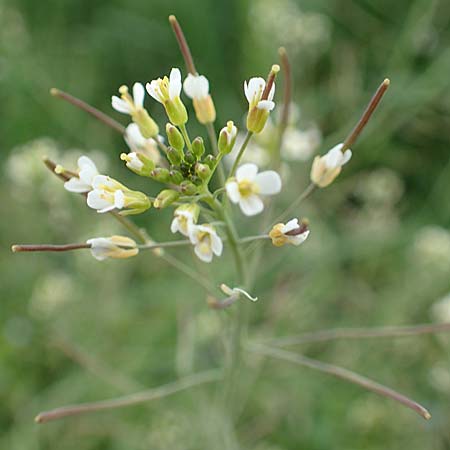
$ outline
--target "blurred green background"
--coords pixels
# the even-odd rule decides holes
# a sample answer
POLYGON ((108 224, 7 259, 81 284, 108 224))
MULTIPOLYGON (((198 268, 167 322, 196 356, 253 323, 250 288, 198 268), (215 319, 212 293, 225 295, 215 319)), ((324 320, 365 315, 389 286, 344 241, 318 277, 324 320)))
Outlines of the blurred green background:
MULTIPOLYGON (((0 230, 0 447, 9 450, 61 449, 246 449, 269 450, 298 449, 449 449, 450 339, 442 335, 386 340, 344 341, 305 345, 294 349, 312 357, 345 366, 395 388, 425 404, 434 416, 429 423, 393 402, 337 380, 285 362, 268 359, 247 390, 241 418, 233 431, 214 409, 211 401, 220 385, 197 388, 149 404, 39 425, 32 423, 37 412, 67 404, 107 398, 158 385, 222 362, 222 326, 229 313, 208 310, 202 289, 149 252, 127 261, 96 262, 88 253, 13 255, 8 251, 13 242, 71 242, 122 231, 112 220, 86 208, 81 199, 69 193, 42 167, 41 155, 49 155, 73 168, 80 153, 92 155, 100 169, 136 188, 144 185, 120 163, 118 156, 126 147, 121 137, 76 109, 48 95, 50 87, 59 87, 85 100, 126 123, 125 118, 111 110, 110 98, 121 84, 150 80, 183 63, 166 17, 174 12, 185 30, 199 70, 209 77, 218 113, 217 128, 231 118, 241 126, 247 105, 242 91, 242 80, 265 73, 277 59, 277 46, 284 45, 290 54, 295 80, 294 100, 301 111, 294 124, 298 130, 317 125, 324 139, 317 151, 323 152, 346 136, 379 83, 387 76, 393 81, 389 92, 355 148, 354 157, 334 184, 307 200, 297 214, 310 217, 312 234, 303 247, 274 249, 267 244, 253 292, 261 300, 250 307, 250 338, 280 336, 332 327, 412 324, 450 319, 450 201, 450 3, 446 0, 226 0, 88 0, 1 0, 0 5, 0 145, 1 149, 0 230)), ((275 207, 281 211, 307 185, 311 156, 292 163, 287 184, 275 207)), ((151 212, 137 219, 157 241, 169 239, 170 212, 151 212)), ((215 282, 232 282, 231 260, 226 252, 221 262, 196 268, 212 275, 215 282)), ((258 227, 258 219, 240 219, 241 234, 258 227)), ((162 125, 164 119, 160 106, 147 99, 147 105, 162 125)), ((192 257, 186 249, 171 253, 189 263, 192 257)), ((250 356, 244 371, 251 372, 255 364, 250 356)), ((155 184, 146 190, 157 193, 155 184)))

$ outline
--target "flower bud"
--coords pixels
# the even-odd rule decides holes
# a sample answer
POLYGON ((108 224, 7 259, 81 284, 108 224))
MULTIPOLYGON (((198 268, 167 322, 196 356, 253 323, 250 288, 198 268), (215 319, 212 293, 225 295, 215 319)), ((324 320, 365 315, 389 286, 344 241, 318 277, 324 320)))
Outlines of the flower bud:
POLYGON ((197 186, 193 183, 191 181, 185 180, 180 185, 181 192, 186 195, 194 195, 197 191, 197 186))
POLYGON ((166 131, 168 139, 169 144, 174 148, 179 151, 182 152, 185 145, 185 142, 182 135, 178 129, 176 127, 169 123, 167 123, 166 127, 166 131))
POLYGON ((230 153, 235 143, 237 134, 237 129, 233 122, 234 121, 228 121, 227 126, 222 128, 219 135, 218 146, 220 154, 226 154, 230 153))
POLYGON ((170 181, 174 184, 179 185, 184 179, 182 173, 177 170, 171 170, 169 171, 170 181))
POLYGON ((166 189, 162 191, 158 194, 158 195, 154 202, 154 207, 158 209, 161 209, 166 207, 170 205, 176 201, 179 197, 180 193, 174 190, 170 189, 166 189))
POLYGON ((217 160, 214 155, 210 154, 208 154, 204 159, 203 163, 207 165, 212 169, 213 169, 215 165, 217 160))
POLYGON ((164 183, 168 183, 170 179, 169 170, 165 168, 156 168, 151 171, 150 176, 152 178, 157 181, 164 183))
POLYGON ((180 165, 183 159, 183 153, 178 150, 177 150, 173 147, 168 147, 166 154, 167 158, 171 164, 176 166, 180 165))
POLYGON ((131 152, 127 154, 123 152, 120 156, 121 160, 126 161, 126 166, 135 173, 141 176, 149 177, 151 172, 154 168, 155 164, 152 160, 143 154, 138 152, 131 152))
POLYGON ((187 163, 192 165, 195 164, 196 160, 196 158, 194 154, 192 152, 188 151, 185 155, 185 160, 187 163))
POLYGON ((192 142, 192 151, 198 160, 199 159, 200 159, 204 153, 205 152, 205 148, 203 139, 200 137, 196 137, 192 142))
POLYGON ((209 178, 211 174, 211 170, 209 166, 205 164, 199 163, 197 163, 195 168, 196 172, 200 179, 204 181, 209 179, 209 178))

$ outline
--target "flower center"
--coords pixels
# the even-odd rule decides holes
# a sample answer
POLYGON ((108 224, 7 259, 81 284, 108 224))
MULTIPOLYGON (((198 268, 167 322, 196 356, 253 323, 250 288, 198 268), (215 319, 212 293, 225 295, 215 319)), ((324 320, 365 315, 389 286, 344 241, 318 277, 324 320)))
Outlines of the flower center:
POLYGON ((248 180, 243 180, 238 183, 239 194, 240 192, 241 197, 247 197, 253 194, 257 193, 257 186, 252 182, 248 180))

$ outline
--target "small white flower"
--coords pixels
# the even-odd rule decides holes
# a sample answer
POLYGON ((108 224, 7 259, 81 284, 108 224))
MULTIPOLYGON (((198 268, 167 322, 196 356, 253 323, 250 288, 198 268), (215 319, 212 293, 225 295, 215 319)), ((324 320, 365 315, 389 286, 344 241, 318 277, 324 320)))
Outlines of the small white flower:
POLYGON ((135 241, 129 238, 121 236, 112 236, 107 238, 103 237, 98 238, 94 238, 87 240, 87 244, 91 245, 90 249, 93 257, 98 260, 102 261, 108 258, 118 258, 122 259, 134 256, 138 254, 139 250, 135 241))
POLYGON ((141 172, 144 167, 144 163, 139 158, 137 153, 135 152, 129 152, 123 159, 127 160, 126 161, 126 166, 130 169, 136 172, 141 172))
POLYGON ((143 109, 145 93, 145 90, 142 84, 137 82, 133 86, 133 97, 129 94, 127 86, 122 86, 118 89, 122 97, 112 96, 112 107, 117 111, 124 114, 132 115, 136 113, 136 111, 143 109))
POLYGON ((191 225, 189 228, 189 237, 194 247, 195 254, 203 261, 208 263, 212 261, 213 255, 220 256, 223 250, 223 243, 221 239, 217 234, 214 228, 208 224, 204 224, 202 225, 191 225))
POLYGON ((344 153, 341 150, 344 144, 340 143, 327 152, 324 156, 318 156, 314 159, 311 171, 311 181, 320 187, 325 187, 332 183, 333 180, 338 176, 341 171, 342 166, 350 160, 353 152, 348 148, 344 153))
POLYGON ((241 288, 237 287, 231 288, 225 284, 221 284, 220 288, 221 288, 222 292, 229 296, 240 296, 242 295, 253 302, 255 302, 259 299, 256 297, 252 297, 248 292, 241 288))
POLYGON ((266 85, 266 81, 260 77, 254 77, 247 81, 244 82, 244 89, 245 95, 249 104, 249 110, 256 106, 259 109, 263 109, 267 111, 273 110, 276 104, 272 101, 274 96, 275 90, 275 83, 273 84, 268 96, 267 100, 261 100, 261 97, 264 91, 266 85))
POLYGON ((152 138, 147 139, 143 137, 141 133, 138 125, 134 123, 130 123, 127 127, 124 136, 125 141, 132 152, 137 153, 142 153, 153 161, 157 165, 161 160, 161 156, 158 150, 156 140, 152 138))
POLYGON ((174 212, 174 218, 171 224, 171 232, 174 233, 179 232, 185 236, 189 236, 189 230, 197 221, 200 210, 198 204, 194 203, 179 206, 174 212))
POLYGON ((197 75, 189 74, 184 81, 183 85, 184 91, 189 98, 199 100, 206 98, 209 94, 209 82, 207 78, 202 75, 197 75))
POLYGON ((259 195, 273 195, 280 192, 282 184, 280 176, 274 171, 264 171, 258 174, 258 167, 254 164, 249 163, 241 165, 237 170, 235 179, 226 182, 226 189, 228 196, 232 202, 239 205, 243 213, 248 216, 252 216, 258 214, 263 211, 264 207, 263 203, 259 195))
POLYGON ((309 235, 310 231, 306 222, 299 223, 298 219, 294 218, 285 224, 281 223, 276 224, 272 229, 269 235, 272 240, 273 245, 280 247, 286 244, 289 244, 297 246, 301 244, 306 240, 309 235))
POLYGON ((108 212, 114 209, 122 209, 125 205, 125 196, 124 191, 126 188, 115 180, 107 176, 99 175, 93 179, 93 190, 88 194, 87 201, 88 206, 96 210, 100 213, 108 212))
POLYGON ((81 156, 78 160, 78 177, 72 177, 71 179, 64 183, 64 188, 71 192, 80 193, 84 193, 88 192, 92 190, 92 185, 94 177, 98 175, 98 171, 96 166, 92 160, 86 156, 81 156))
POLYGON ((170 100, 174 101, 180 95, 182 87, 181 78, 181 71, 177 68, 172 68, 168 79, 166 75, 163 79, 160 78, 153 80, 145 85, 148 92, 154 99, 163 104, 170 100))

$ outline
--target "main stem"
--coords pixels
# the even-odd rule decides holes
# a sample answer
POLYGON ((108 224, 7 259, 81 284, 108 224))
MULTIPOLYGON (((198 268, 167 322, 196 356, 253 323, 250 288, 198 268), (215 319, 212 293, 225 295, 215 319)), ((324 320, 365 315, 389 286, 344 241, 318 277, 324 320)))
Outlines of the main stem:
POLYGON ((229 177, 235 176, 234 175, 241 159, 252 136, 254 134, 250 131, 248 131, 244 141, 240 149, 229 174, 229 177))

